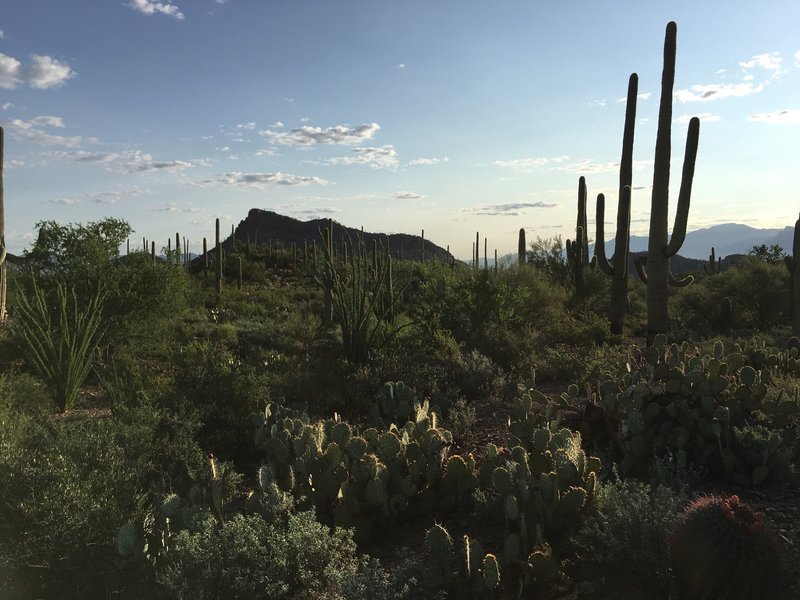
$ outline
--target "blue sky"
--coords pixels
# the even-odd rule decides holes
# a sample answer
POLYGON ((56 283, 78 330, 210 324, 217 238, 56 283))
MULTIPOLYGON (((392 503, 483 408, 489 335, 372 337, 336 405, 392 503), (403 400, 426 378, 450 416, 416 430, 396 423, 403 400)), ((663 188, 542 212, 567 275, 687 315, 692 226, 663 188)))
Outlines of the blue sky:
POLYGON ((502 254, 516 250, 518 229, 525 226, 528 237, 574 236, 577 178, 586 175, 590 198, 589 220, 593 222, 596 193, 607 193, 606 236, 613 236, 625 95, 630 72, 639 73, 632 233, 647 232, 664 29, 670 19, 679 25, 673 132, 673 215, 688 118, 699 114, 701 131, 689 230, 731 220, 762 228, 794 225, 800 206, 795 178, 800 162, 800 3, 794 2, 673 2, 520 1, 244 0, 30 0, 5 3, 0 15, 0 123, 6 128, 5 181, 6 243, 14 253, 28 247, 37 221, 86 222, 112 216, 126 219, 134 228, 133 247, 145 237, 163 245, 179 231, 197 252, 219 216, 225 232, 255 206, 304 219, 322 216, 371 231, 418 233, 468 259, 477 230, 502 254))

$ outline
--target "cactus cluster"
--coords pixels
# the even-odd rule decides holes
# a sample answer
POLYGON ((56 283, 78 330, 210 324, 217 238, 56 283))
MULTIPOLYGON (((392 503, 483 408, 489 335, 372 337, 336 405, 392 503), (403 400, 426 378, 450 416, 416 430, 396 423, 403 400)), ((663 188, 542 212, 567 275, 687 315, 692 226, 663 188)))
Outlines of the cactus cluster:
POLYGON ((436 524, 426 533, 424 547, 431 559, 426 564, 426 582, 431 589, 445 590, 455 598, 484 598, 498 590, 501 582, 500 567, 497 557, 490 553, 485 553, 481 544, 465 535, 463 539, 463 547, 456 552, 450 533, 440 524, 436 524))
POLYGON ((730 497, 704 496, 692 501, 678 518, 670 540, 670 556, 681 600, 721 599, 732 600, 754 600, 758 598, 786 598, 789 580, 785 566, 786 551, 776 533, 767 523, 763 514, 757 512, 735 495, 730 497))
POLYGON ((620 464, 624 472, 640 472, 648 466, 653 454, 684 453, 690 462, 727 476, 741 485, 759 485, 769 477, 772 465, 779 460, 777 450, 763 453, 763 459, 755 464, 738 453, 734 428, 754 424, 756 415, 775 415, 773 427, 786 426, 792 416, 800 412, 795 401, 787 398, 767 399, 767 385, 773 377, 770 365, 779 360, 779 353, 769 353, 763 348, 735 348, 727 354, 721 342, 716 343, 712 354, 701 354, 687 343, 667 345, 665 335, 658 335, 651 346, 644 351, 636 350, 628 364, 630 370, 618 381, 608 375, 600 384, 600 405, 610 419, 617 424, 617 440, 624 453, 620 464))
POLYGON ((401 428, 393 423, 383 430, 369 428, 359 433, 337 417, 313 424, 306 416, 259 416, 262 422, 256 435, 256 442, 264 450, 267 464, 279 488, 290 493, 299 501, 308 501, 316 507, 319 516, 340 526, 355 526, 360 539, 369 539, 373 528, 389 525, 408 513, 424 514, 436 509, 453 507, 467 497, 477 484, 474 459, 448 455, 453 435, 437 426, 437 416, 424 405, 416 404, 414 413, 401 428))

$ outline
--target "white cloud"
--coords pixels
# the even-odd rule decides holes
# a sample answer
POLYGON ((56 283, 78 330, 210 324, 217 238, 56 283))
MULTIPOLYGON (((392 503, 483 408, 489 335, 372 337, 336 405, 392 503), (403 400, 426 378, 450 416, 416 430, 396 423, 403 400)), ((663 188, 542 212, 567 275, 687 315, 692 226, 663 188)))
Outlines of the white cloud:
POLYGON ((542 202, 544 201, 537 201, 535 202, 526 202, 499 204, 482 206, 464 210, 469 213, 474 215, 495 216, 518 216, 523 212, 529 209, 540 208, 552 208, 558 206, 557 204, 542 202))
POLYGON ((394 168, 398 166, 397 151, 390 145, 379 147, 360 147, 352 149, 355 155, 336 157, 324 161, 325 164, 338 165, 367 165, 373 168, 394 168))
POLYGON ((0 39, 4 39, 5 35, 4 30, 0 30, 0 39))
POLYGON ((401 63, 397 65, 397 69, 399 69, 401 70, 406 68, 406 65, 403 63, 401 63))
POLYGON ((800 110, 793 109, 791 110, 781 110, 768 113, 760 113, 749 115, 746 119, 747 121, 777 124, 787 124, 800 125, 800 110))
MULTIPOLYGON (((646 92, 637 95, 637 99, 642 100, 648 100, 651 96, 652 95, 650 92, 646 92)), ((617 99, 617 103, 618 102, 622 103, 627 101, 627 95, 626 97, 622 97, 617 99)))
POLYGON ((129 7, 143 14, 150 15, 158 13, 167 15, 173 17, 178 20, 182 20, 185 18, 183 14, 177 6, 169 3, 154 2, 150 0, 132 0, 129 5, 129 7))
POLYGON ((543 157, 503 160, 496 160, 492 164, 505 168, 509 168, 523 172, 527 172, 539 169, 551 163, 562 163, 570 157, 564 155, 555 157, 543 157))
POLYGON ((765 86, 764 82, 755 85, 751 82, 743 82, 745 83, 727 84, 694 85, 689 89, 678 90, 675 94, 676 98, 682 103, 691 102, 702 102, 729 97, 742 97, 761 92, 765 86))
POLYGON ((0 53, 0 89, 14 89, 24 83, 28 83, 32 88, 45 89, 62 85, 76 75, 69 65, 46 55, 31 54, 31 64, 24 68, 19 60, 13 57, 0 53))
POLYGON ((51 203, 70 205, 79 204, 87 201, 99 204, 114 204, 123 199, 140 195, 143 191, 138 188, 133 188, 122 190, 97 192, 78 195, 74 195, 66 196, 50 200, 51 203))
POLYGON ((415 192, 405 191, 401 191, 399 192, 395 192, 391 194, 392 198, 403 200, 421 199, 425 196, 415 192))
POLYGON ((21 64, 19 60, 10 56, 0 53, 0 88, 5 89, 13 89, 17 87, 22 83, 21 72, 21 64))
POLYGON ((247 122, 245 123, 240 123, 236 125, 236 128, 239 129, 251 130, 255 129, 257 123, 253 122, 247 122))
POLYGON ((678 124, 688 125, 691 119, 696 116, 703 122, 714 122, 719 121, 721 117, 717 115, 710 113, 700 113, 698 114, 687 114, 681 115, 675 118, 674 122, 678 124))
POLYGON ((84 143, 98 143, 96 138, 86 138, 79 136, 60 136, 48 132, 44 129, 48 127, 64 128, 63 120, 58 117, 42 116, 26 121, 18 119, 13 119, 8 123, 7 128, 11 137, 20 141, 44 145, 76 147, 84 143))
POLYGON ((278 172, 274 173, 251 173, 229 172, 222 175, 218 176, 216 182, 226 185, 241 187, 250 187, 260 189, 268 185, 282 185, 286 186, 307 185, 329 185, 329 181, 315 176, 309 177, 282 173, 278 172))
POLYGON ((68 64, 64 63, 45 55, 34 55, 30 56, 34 63, 26 68, 25 78, 32 88, 45 89, 62 85, 68 80, 74 77, 75 73, 68 64))
MULTIPOLYGON (((577 172, 585 174, 590 174, 618 172, 620 167, 620 162, 611 162, 597 163, 592 159, 584 159, 577 163, 556 167, 558 171, 577 172)), ((632 168, 633 171, 638 171, 646 167, 652 166, 653 160, 642 160, 640 161, 633 161, 632 168)))
POLYGON ((800 67, 800 50, 798 50, 798 51, 794 53, 793 57, 795 60, 795 66, 800 67))
POLYGON ((605 107, 607 104, 607 99, 597 99, 599 100, 594 100, 590 102, 589 101, 589 106, 592 107, 605 107))
POLYGON ((438 164, 441 162, 450 162, 448 157, 439 158, 433 157, 435 158, 420 158, 411 160, 407 163, 409 166, 424 165, 433 165, 438 164))
POLYGON ((162 208, 154 209, 160 212, 181 213, 195 213, 199 212, 199 209, 190 207, 180 207, 174 203, 169 203, 168 205, 162 208))
POLYGON ((738 65, 744 70, 750 70, 757 68, 772 71, 775 75, 779 75, 784 72, 781 55, 779 52, 773 52, 753 56, 750 60, 741 62, 738 65))
POLYGON ((13 108, 14 108, 14 104, 10 102, 5 102, 7 103, 2 104, 1 108, 4 110, 9 110, 13 108))
POLYGON ((278 132, 270 130, 261 131, 260 134, 274 143, 289 145, 308 146, 316 144, 347 144, 356 143, 372 138, 380 128, 377 123, 370 123, 353 128, 341 125, 325 128, 305 126, 285 132, 278 132))
POLYGON ((270 125, 270 127, 275 128, 283 128, 284 126, 284 124, 280 121, 276 121, 276 122, 270 125))

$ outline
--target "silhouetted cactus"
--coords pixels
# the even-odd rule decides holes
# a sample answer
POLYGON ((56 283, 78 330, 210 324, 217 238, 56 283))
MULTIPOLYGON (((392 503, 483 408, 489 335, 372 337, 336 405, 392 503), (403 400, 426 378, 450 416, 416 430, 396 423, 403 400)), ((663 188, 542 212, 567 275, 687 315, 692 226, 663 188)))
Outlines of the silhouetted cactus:
POLYGON ((595 255, 600 269, 612 278, 611 295, 611 303, 609 309, 610 330, 613 335, 622 335, 624 331, 624 319, 628 306, 628 266, 631 202, 633 148, 638 86, 638 75, 634 73, 629 77, 619 182, 619 199, 613 265, 605 258, 604 211, 605 206, 603 194, 599 194, 597 200, 597 214, 596 218, 597 230, 595 249, 595 255))
POLYGON ((796 222, 794 231, 792 255, 784 258, 785 263, 790 275, 790 294, 792 322, 792 331, 795 336, 800 336, 800 308, 797 307, 800 302, 800 217, 796 222))
POLYGON ((784 561, 786 551, 777 535, 767 522, 763 514, 754 511, 736 495, 729 497, 706 496, 693 500, 678 518, 670 540, 670 555, 680 600, 756 600, 768 598, 776 600, 787 597, 788 579, 784 561))
POLYGON ((709 258, 708 264, 704 265, 703 269, 707 276, 708 275, 719 274, 721 271, 721 257, 715 260, 715 250, 712 245, 711 252, 709 258))
POLYGON ((220 232, 220 222, 217 217, 215 224, 216 240, 216 253, 215 257, 216 271, 215 275, 216 277, 216 292, 218 305, 221 298, 222 290, 222 250, 220 232))
POLYGON ((647 344, 651 344, 658 333, 666 334, 669 330, 668 301, 668 284, 679 286, 689 285, 694 279, 691 275, 678 281, 669 270, 669 259, 678 252, 685 239, 693 178, 699 138, 699 118, 693 117, 689 122, 680 191, 672 237, 668 240, 668 215, 671 143, 672 103, 675 69, 677 25, 671 22, 667 24, 664 48, 664 62, 655 155, 648 248, 645 265, 640 261, 636 262, 637 273, 647 286, 647 344))
POLYGON ((525 229, 521 227, 519 232, 518 251, 518 264, 522 265, 526 264, 527 254, 525 229))
POLYGON ((7 262, 6 264, 7 251, 4 234, 5 233, 4 220, 4 185, 3 181, 4 177, 4 130, 0 126, 0 321, 4 320, 6 316, 7 290, 7 262))
POLYGON ((566 254, 578 297, 583 298, 585 290, 585 270, 589 264, 587 219, 586 214, 586 204, 587 192, 585 179, 582 175, 579 179, 576 236, 574 241, 566 239, 566 254))

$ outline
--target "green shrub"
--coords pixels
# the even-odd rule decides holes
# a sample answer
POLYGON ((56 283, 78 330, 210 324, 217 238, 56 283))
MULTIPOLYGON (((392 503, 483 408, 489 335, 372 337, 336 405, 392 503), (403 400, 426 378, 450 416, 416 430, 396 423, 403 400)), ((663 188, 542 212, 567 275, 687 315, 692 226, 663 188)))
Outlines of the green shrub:
POLYGON ((198 599, 237 598, 272 600, 310 598, 343 600, 340 581, 357 573, 359 565, 351 532, 337 528, 333 532, 315 520, 313 511, 289 516, 286 524, 268 524, 259 516, 237 515, 221 525, 213 518, 204 519, 197 532, 183 531, 177 535, 166 557, 170 565, 159 569, 157 580, 173 597, 198 599))
POLYGON ((683 506, 684 496, 664 486, 653 487, 634 480, 618 479, 612 482, 601 484, 597 493, 595 507, 573 539, 580 559, 615 575, 627 579, 633 578, 642 585, 664 592, 668 589, 670 580, 668 539, 675 517, 683 506))
POLYGON ((202 457, 192 438, 195 428, 191 423, 146 405, 107 416, 36 418, 19 414, 7 414, 0 425, 0 495, 4 499, 0 504, 0 564, 6 565, 8 577, 15 579, 10 589, 24 597, 87 598, 114 587, 118 574, 114 561, 116 532, 126 522, 139 519, 145 512, 150 491, 182 486, 189 473, 201 465, 202 457))

